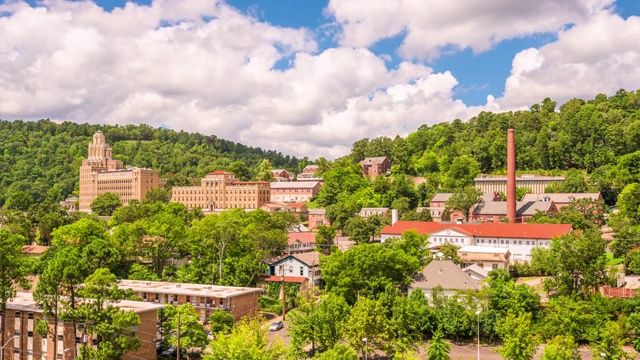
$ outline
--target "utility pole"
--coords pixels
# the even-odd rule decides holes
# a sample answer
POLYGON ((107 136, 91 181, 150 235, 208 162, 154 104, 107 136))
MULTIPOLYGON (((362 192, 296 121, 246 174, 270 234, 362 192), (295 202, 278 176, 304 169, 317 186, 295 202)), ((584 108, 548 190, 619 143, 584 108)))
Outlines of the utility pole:
POLYGON ((282 304, 282 315, 283 319, 281 320, 285 321, 286 313, 286 302, 285 298, 286 294, 285 289, 284 265, 280 265, 281 273, 281 284, 282 304))
POLYGON ((181 335, 180 326, 180 314, 178 311, 177 330, 177 360, 181 360, 180 339, 180 333, 181 335))

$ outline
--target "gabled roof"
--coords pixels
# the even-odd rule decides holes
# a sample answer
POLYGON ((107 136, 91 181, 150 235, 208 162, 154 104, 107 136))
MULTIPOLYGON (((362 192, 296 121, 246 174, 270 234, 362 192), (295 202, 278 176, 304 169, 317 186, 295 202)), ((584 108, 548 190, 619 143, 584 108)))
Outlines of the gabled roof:
POLYGON ((434 194, 430 201, 433 202, 445 202, 451 197, 452 193, 437 193, 435 194, 434 194))
POLYGON ((552 201, 555 203, 562 203, 560 204, 568 203, 575 200, 584 199, 588 199, 599 200, 603 198, 599 192, 597 193, 556 193, 534 194, 527 194, 523 197, 522 201, 539 201, 541 202, 552 201))
POLYGON ((466 273, 468 276, 469 272, 474 272, 484 278, 488 277, 489 270, 480 267, 475 264, 471 265, 461 270, 466 273))
POLYGON ((233 175, 232 173, 225 171, 221 170, 217 170, 219 171, 216 171, 208 173, 208 175, 233 175))
POLYGON ((286 261, 290 258, 294 258, 303 263, 309 267, 315 267, 319 266, 319 253, 315 251, 310 252, 298 253, 286 255, 270 263, 270 265, 276 265, 281 262, 286 261))
POLYGON ((380 233, 384 235, 401 235, 404 231, 411 230, 416 230, 420 234, 430 234, 436 231, 442 230, 447 228, 464 230, 478 237, 512 238, 535 239, 551 239, 558 236, 570 233, 572 230, 572 225, 568 224, 539 224, 517 223, 493 223, 471 224, 451 224, 430 222, 410 221, 398 221, 393 225, 384 227, 380 233))
POLYGON ((309 215, 325 215, 326 211, 326 209, 322 208, 318 208, 314 209, 310 209, 309 211, 309 215))
POLYGON ((295 233, 288 233, 288 244, 291 245, 297 241, 304 244, 311 244, 315 243, 316 237, 315 233, 307 232, 297 232, 295 233))
POLYGON ((474 280, 450 260, 445 261, 433 260, 416 276, 414 281, 410 286, 411 288, 430 289, 440 286, 445 290, 479 290, 480 288, 474 280))
POLYGON ((370 165, 379 164, 383 163, 386 159, 387 160, 389 159, 386 157, 372 157, 370 158, 365 158, 361 163, 365 165, 370 165))
MULTIPOLYGON (((547 212, 554 206, 552 202, 519 201, 516 205, 516 215, 534 215, 538 211, 547 212)), ((489 201, 481 204, 476 207, 473 212, 474 215, 499 215, 506 216, 507 208, 507 202, 503 201, 489 201)))
POLYGON ((299 209, 303 209, 308 206, 304 203, 288 203, 287 202, 286 207, 301 210, 299 209))

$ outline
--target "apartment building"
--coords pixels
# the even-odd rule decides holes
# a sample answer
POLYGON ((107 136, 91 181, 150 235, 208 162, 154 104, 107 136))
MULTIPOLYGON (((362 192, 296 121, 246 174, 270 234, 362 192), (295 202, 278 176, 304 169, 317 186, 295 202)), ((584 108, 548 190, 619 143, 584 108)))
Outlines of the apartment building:
POLYGON ((83 159, 80 169, 79 206, 79 211, 91 212, 90 204, 98 195, 109 192, 117 194, 124 205, 128 205, 129 201, 134 199, 139 200, 143 199, 147 191, 161 187, 158 170, 133 167, 125 167, 122 161, 112 159, 112 150, 106 142, 104 134, 99 131, 94 134, 93 139, 88 148, 88 157, 83 159))
MULTIPOLYGON (((74 334, 72 323, 59 320, 54 332, 54 320, 48 319, 51 334, 55 333, 56 337, 51 336, 43 337, 35 331, 36 321, 45 319, 42 310, 38 308, 31 293, 18 292, 13 300, 7 303, 5 329, 5 346, 2 350, 4 359, 19 360, 42 360, 75 359, 83 342, 83 335, 79 330, 74 334), (57 351, 54 353, 54 344, 57 340, 57 351)), ((121 310, 132 311, 139 315, 141 322, 134 330, 140 341, 140 348, 126 355, 125 360, 154 360, 158 357, 156 353, 157 311, 165 305, 123 300, 116 304, 121 310)), ((98 339, 94 338, 91 342, 93 346, 97 346, 98 339)), ((0 322, 5 320, 0 317, 0 322)))
POLYGON ((190 210, 198 207, 206 211, 216 211, 240 208, 247 210, 252 210, 257 209, 270 201, 270 183, 262 181, 238 181, 233 174, 225 171, 216 171, 206 175, 201 181, 200 186, 176 186, 172 188, 172 194, 171 201, 182 203, 190 210))
POLYGON ((258 310, 258 299, 262 290, 258 288, 179 283, 130 280, 120 280, 117 286, 121 289, 130 289, 145 302, 160 304, 170 304, 177 306, 186 303, 190 303, 196 308, 201 322, 205 323, 212 312, 220 310, 230 312, 237 321, 242 317, 258 310))

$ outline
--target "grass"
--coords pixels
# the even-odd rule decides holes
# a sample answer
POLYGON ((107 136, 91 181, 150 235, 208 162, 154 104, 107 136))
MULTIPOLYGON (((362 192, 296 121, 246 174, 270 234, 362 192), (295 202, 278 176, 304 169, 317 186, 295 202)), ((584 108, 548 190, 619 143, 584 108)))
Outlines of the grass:
POLYGON ((608 252, 606 253, 607 261, 607 265, 614 266, 620 264, 624 262, 624 259, 622 258, 614 258, 614 257, 613 253, 608 252))
POLYGON ((306 204, 309 210, 310 209, 314 209, 318 208, 318 204, 314 201, 312 202, 307 202, 306 204))

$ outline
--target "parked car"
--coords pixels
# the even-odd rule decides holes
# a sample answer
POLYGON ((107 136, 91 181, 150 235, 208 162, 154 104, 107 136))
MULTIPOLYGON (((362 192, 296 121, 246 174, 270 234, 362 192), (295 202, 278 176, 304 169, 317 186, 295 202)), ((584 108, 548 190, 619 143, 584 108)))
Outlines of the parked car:
POLYGON ((282 321, 276 321, 271 324, 269 328, 270 331, 277 331, 285 327, 282 321))
POLYGON ((176 349, 173 347, 171 347, 161 353, 161 355, 166 356, 171 356, 176 354, 176 349))

